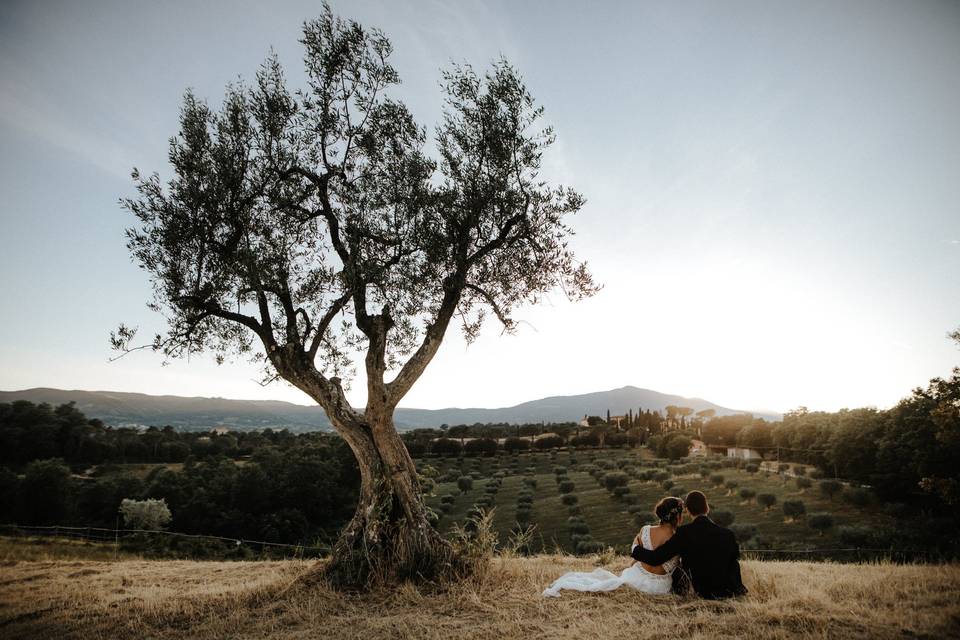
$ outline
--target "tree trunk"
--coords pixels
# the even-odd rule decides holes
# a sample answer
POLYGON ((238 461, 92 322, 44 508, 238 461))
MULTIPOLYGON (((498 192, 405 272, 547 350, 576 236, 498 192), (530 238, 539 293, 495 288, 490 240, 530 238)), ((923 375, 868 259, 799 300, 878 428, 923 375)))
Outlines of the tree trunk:
POLYGON ((430 524, 420 492, 415 466, 393 425, 392 416, 370 415, 362 428, 338 428, 353 451, 361 471, 361 487, 355 515, 342 531, 328 563, 321 564, 311 577, 323 577, 334 586, 344 588, 364 588, 376 583, 395 582, 404 580, 429 581, 460 573, 466 568, 456 555, 452 547, 430 524))

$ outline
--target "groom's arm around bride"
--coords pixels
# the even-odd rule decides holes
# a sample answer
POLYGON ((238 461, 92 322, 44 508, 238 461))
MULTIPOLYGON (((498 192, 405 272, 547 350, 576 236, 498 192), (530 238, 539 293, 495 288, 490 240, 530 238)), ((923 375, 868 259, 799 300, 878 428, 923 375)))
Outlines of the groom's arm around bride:
POLYGON ((746 594, 747 590, 742 583, 739 564, 739 548, 734 535, 729 529, 719 526, 707 517, 709 509, 705 495, 698 491, 692 491, 687 496, 685 502, 687 510, 693 519, 691 523, 678 528, 675 535, 662 545, 651 551, 639 545, 632 550, 632 558, 650 565, 659 565, 676 555, 680 556, 685 570, 690 574, 693 587, 697 594, 705 598, 722 598, 746 594))

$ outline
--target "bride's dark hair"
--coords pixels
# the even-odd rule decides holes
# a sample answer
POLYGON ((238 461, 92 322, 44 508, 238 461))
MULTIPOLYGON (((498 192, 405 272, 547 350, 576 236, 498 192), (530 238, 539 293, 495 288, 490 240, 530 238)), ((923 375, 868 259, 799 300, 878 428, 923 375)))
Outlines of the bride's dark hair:
POLYGON ((655 515, 659 518, 661 524, 670 524, 676 526, 683 511, 684 507, 684 503, 680 498, 674 497, 667 497, 660 500, 656 505, 654 511, 655 515))

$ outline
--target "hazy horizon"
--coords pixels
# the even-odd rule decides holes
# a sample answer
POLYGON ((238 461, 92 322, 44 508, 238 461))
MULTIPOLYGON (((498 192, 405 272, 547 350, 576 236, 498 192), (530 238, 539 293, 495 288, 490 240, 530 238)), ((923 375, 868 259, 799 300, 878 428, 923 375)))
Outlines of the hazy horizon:
MULTIPOLYGON (((404 82, 393 95, 407 102, 418 121, 432 131, 441 116, 440 70, 455 59, 482 69, 502 54, 517 66, 557 132, 558 142, 545 159, 547 176, 581 190, 588 203, 573 220, 573 246, 605 287, 595 298, 571 305, 560 294, 521 314, 517 336, 503 336, 493 322, 470 348, 452 328, 437 357, 400 406, 421 408, 506 407, 537 398, 635 386, 755 411, 888 407, 960 362, 960 353, 945 335, 960 324, 960 87, 960 4, 931 2, 686 3, 458 3, 330 2, 337 14, 383 30, 394 43, 393 63, 404 82)), ((169 177, 166 139, 175 134, 182 95, 187 88, 216 105, 230 81, 250 79, 273 46, 294 87, 302 76, 300 26, 321 11, 317 2, 224 4, 12 1, 0 6, 0 257, 0 389, 44 387, 312 403, 301 393, 282 383, 260 387, 256 368, 240 363, 218 367, 206 355, 160 367, 161 356, 140 351, 110 364, 107 335, 121 322, 140 326, 143 337, 162 329, 159 317, 145 308, 150 283, 130 261, 122 230, 133 222, 116 201, 132 194, 131 167, 169 177)), ((363 377, 356 379, 348 398, 363 405, 363 377)))
MULTIPOLYGON (((470 405, 453 405, 438 407, 417 407, 401 402, 399 409, 433 410, 442 409, 493 409, 508 408, 533 401, 548 399, 552 397, 563 397, 585 395, 608 392, 628 388, 638 389, 644 391, 651 391, 670 396, 678 396, 688 400, 704 400, 713 404, 722 405, 709 399, 685 394, 646 388, 630 384, 608 389, 599 389, 573 394, 550 394, 546 396, 531 398, 505 406, 487 406, 478 404, 470 405)), ((6 392, 14 393, 38 389, 53 389, 71 392, 112 393, 139 393, 150 396, 215 399, 235 401, 271 401, 286 402, 306 407, 317 406, 316 402, 293 399, 289 400, 277 398, 241 398, 222 396, 189 395, 173 394, 157 394, 140 391, 122 391, 114 389, 93 389, 38 387, 16 389, 0 389, 0 393, 6 392)), ((728 409, 776 414, 784 413, 762 407, 723 407, 728 409)))

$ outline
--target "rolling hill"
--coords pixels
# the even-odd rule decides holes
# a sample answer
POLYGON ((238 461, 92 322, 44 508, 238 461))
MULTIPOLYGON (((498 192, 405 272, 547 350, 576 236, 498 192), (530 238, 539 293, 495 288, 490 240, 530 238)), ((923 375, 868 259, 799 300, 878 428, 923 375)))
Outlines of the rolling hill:
MULTIPOLYGON (((216 426, 227 426, 238 429, 288 428, 292 431, 328 430, 330 423, 320 408, 279 401, 148 395, 140 393, 33 388, 19 391, 0 391, 0 402, 23 400, 53 404, 72 402, 87 415, 115 426, 170 426, 185 430, 203 430, 216 426)), ((698 398, 688 398, 630 386, 617 389, 578 395, 548 397, 503 408, 460 408, 430 409, 398 408, 395 418, 398 428, 435 427, 446 424, 558 422, 579 420, 584 415, 605 415, 608 409, 614 414, 623 414, 629 409, 663 410, 668 405, 688 406, 696 410, 713 409, 720 415, 742 413, 698 398)), ((753 412, 758 416, 775 420, 780 418, 778 414, 753 412)))

